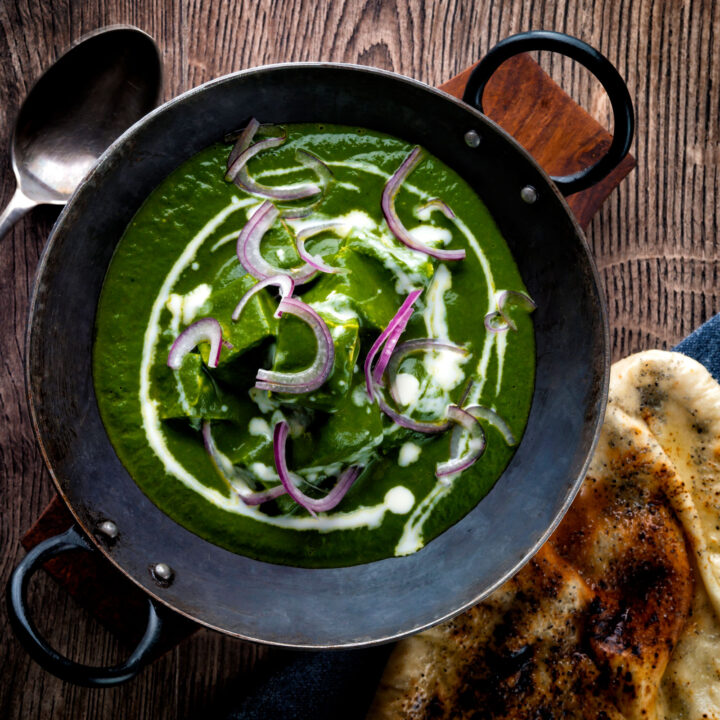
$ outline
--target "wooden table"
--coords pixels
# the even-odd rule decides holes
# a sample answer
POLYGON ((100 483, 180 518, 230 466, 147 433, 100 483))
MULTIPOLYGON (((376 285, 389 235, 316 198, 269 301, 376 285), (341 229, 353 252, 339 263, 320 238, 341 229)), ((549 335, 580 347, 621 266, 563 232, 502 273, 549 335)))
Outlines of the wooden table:
MULTIPOLYGON (((609 304, 613 359, 644 348, 670 346, 720 309, 718 230, 720 183, 720 0, 599 0, 580 2, 565 0, 434 0, 273 1, 161 0, 0 0, 0 146, 8 147, 10 128, 20 103, 36 76, 77 37, 99 26, 122 22, 135 24, 154 35, 164 53, 166 99, 208 79, 243 67, 288 60, 337 60, 373 65, 439 84, 472 63, 503 37, 528 28, 554 28, 582 37, 606 54, 626 79, 636 105, 638 129, 633 150, 639 165, 607 202, 589 227, 588 238, 598 263, 609 304)), ((281 659, 282 654, 205 631, 197 633, 128 685, 109 690, 91 690, 65 685, 35 666, 11 635, 3 600, 0 604, 0 718, 181 718, 217 715, 281 659)), ((0 571, 2 586, 23 553, 18 540, 54 493, 32 435, 25 396, 23 366, 27 305, 37 258, 58 210, 41 208, 32 211, 0 244, 0 464, 0 571)), ((33 584, 32 605, 42 630, 59 649, 84 662, 108 664, 123 656, 118 641, 82 612, 48 579, 39 575, 33 584)), ((607 123, 609 107, 603 92, 584 70, 561 58, 542 56, 541 65, 598 119, 607 123)), ((0 157, 0 200, 6 203, 15 188, 8 156, 0 157)))

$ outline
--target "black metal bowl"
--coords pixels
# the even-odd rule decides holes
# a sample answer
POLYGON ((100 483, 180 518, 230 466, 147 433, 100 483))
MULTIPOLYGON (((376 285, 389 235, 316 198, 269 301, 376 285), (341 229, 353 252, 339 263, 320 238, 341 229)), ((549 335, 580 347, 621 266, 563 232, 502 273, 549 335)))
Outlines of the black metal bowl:
MULTIPOLYGON (((27 377, 34 427, 53 480, 87 537, 106 557, 156 601, 207 626, 244 639, 297 648, 354 647, 384 642, 420 631, 473 605, 513 575, 539 548, 563 516, 583 478, 602 423, 609 374, 608 329, 602 294, 586 241, 556 185, 509 135, 471 106, 420 82, 376 69, 338 64, 285 64, 239 72, 191 90, 149 114, 112 145, 60 215, 42 258, 33 295, 27 351, 27 377), (170 519, 143 494, 118 459, 101 422, 94 391, 91 362, 96 307, 108 264, 122 233, 149 193, 183 161, 239 126, 251 115, 276 123, 311 121, 350 124, 380 130, 423 146, 464 177, 486 203, 514 255, 523 278, 538 307, 534 315, 537 350, 535 389, 527 429, 514 457, 490 493, 469 514, 416 554, 346 568, 306 569, 269 564, 229 552, 194 535, 170 519), (110 519, 119 531, 112 544, 95 540, 98 524, 110 519), (160 561, 171 568, 171 576, 148 572, 160 561), (477 148, 465 143, 469 130, 481 138, 477 148)), ((17 570, 10 586, 11 611, 17 630, 34 656, 55 673, 85 684, 112 684, 135 674, 156 638, 159 622, 151 599, 151 624, 140 649, 121 667, 88 671, 55 654, 39 636, 22 602, 31 570, 50 555, 86 543, 75 530, 36 548, 17 570)), ((632 108, 627 139, 632 137, 632 108)))

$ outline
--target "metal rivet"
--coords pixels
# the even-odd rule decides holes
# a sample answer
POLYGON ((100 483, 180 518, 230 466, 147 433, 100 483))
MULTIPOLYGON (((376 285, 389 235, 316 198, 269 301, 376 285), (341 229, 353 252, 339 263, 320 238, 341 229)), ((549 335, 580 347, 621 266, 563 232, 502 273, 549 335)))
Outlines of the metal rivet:
POLYGON ((528 185, 523 187, 520 193, 521 198, 524 202, 528 204, 532 204, 536 202, 539 196, 537 191, 532 185, 528 185))
POLYGON ((480 145, 481 139, 477 132, 475 130, 471 130, 466 132, 464 136, 465 143, 472 148, 476 148, 480 145))
POLYGON ((151 567, 151 573, 156 580, 162 583, 168 583, 173 579, 174 572, 168 564, 160 562, 162 563, 157 563, 151 567))
POLYGON ((110 539, 115 539, 119 533, 117 525, 113 521, 109 520, 104 520, 97 525, 97 531, 101 534, 105 536, 110 539))

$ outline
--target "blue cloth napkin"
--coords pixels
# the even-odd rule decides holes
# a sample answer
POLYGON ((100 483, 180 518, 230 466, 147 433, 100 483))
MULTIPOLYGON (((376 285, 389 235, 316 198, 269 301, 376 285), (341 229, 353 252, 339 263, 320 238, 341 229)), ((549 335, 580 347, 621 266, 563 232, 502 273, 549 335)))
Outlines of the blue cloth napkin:
MULTIPOLYGON (((387 658, 392 647, 385 646, 370 649, 333 652, 299 653, 284 667, 243 701, 242 705, 227 716, 227 720, 339 720, 364 720, 387 658)), ((674 349, 702 363, 720 383, 720 314, 711 319, 677 345, 674 349)))
POLYGON ((387 645, 371 648, 354 650, 292 653, 292 660, 242 701, 242 705, 226 716, 228 720, 364 720, 393 645, 387 645))
POLYGON ((709 371, 716 381, 720 382, 720 313, 705 323, 677 345, 674 349, 702 363, 709 371))

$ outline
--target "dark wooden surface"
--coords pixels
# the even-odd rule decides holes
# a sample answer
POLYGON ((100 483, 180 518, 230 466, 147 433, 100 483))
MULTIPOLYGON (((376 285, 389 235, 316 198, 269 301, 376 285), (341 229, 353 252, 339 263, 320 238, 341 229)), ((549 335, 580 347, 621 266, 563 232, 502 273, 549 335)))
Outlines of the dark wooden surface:
MULTIPOLYGON (((323 59, 357 62, 391 69, 437 85, 469 65, 501 38, 524 29, 546 27, 577 34, 606 53, 627 80, 637 108, 638 134, 633 150, 639 165, 607 202, 589 226, 588 237, 599 264, 609 303, 614 358, 644 348, 670 346, 719 309, 717 240, 720 144, 720 2, 693 0, 598 0, 594 2, 477 0, 312 2, 305 0, 248 2, 201 0, 180 3, 169 0, 69 0, 53 2, 0 0, 0 147, 7 147, 12 121, 20 101, 39 72, 79 36, 95 27, 118 22, 135 23, 156 37, 164 53, 166 98, 212 77, 244 67, 275 61, 323 59)), ((140 679, 120 688, 106 691, 67 687, 32 664, 9 633, 3 601, 0 605, 0 718, 174 718, 211 717, 249 688, 278 661, 279 654, 202 630, 152 666, 140 679)), ((3 485, 0 495, 0 577, 3 583, 23 553, 18 539, 50 500, 52 488, 37 451, 28 418, 22 371, 27 302, 37 257, 57 211, 43 207, 32 212, 0 245, 0 465, 3 485)), ((33 607, 42 629, 61 649, 86 662, 106 663, 120 658, 123 648, 109 633, 87 617, 47 579, 39 575, 33 586, 33 607)), ((543 55, 541 64, 600 120, 607 123, 608 107, 602 89, 572 63, 543 55)), ((7 202, 14 188, 8 158, 0 156, 0 199, 7 202)))

